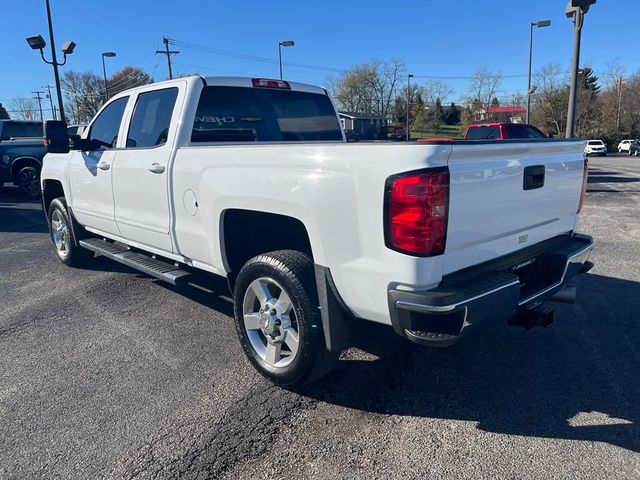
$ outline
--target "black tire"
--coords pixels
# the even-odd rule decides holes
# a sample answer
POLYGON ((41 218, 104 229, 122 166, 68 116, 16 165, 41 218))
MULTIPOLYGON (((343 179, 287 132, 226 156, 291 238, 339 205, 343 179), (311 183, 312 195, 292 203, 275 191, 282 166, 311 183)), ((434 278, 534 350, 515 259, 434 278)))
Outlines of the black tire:
POLYGON ((93 253, 76 245, 70 216, 67 210, 66 202, 63 196, 53 200, 50 205, 48 212, 48 217, 51 241, 53 242, 56 254, 61 261, 65 264, 72 267, 81 267, 90 262, 93 257, 93 253), (58 247, 56 240, 56 236, 61 237, 64 244, 64 251, 58 247), (59 222, 61 227, 56 227, 59 222))
MULTIPOLYGON (((329 372, 337 362, 339 354, 329 352, 326 347, 317 297, 313 263, 309 256, 299 251, 283 250, 263 254, 250 259, 241 269, 236 280, 234 292, 234 314, 236 327, 240 342, 247 357, 254 367, 265 377, 277 385, 291 387, 307 384, 317 380, 329 372), (279 287, 287 293, 291 303, 290 318, 291 326, 297 329, 298 341, 296 354, 281 359, 291 362, 284 366, 274 366, 253 347, 258 338, 268 350, 268 339, 263 327, 252 329, 251 336, 245 324, 244 316, 246 304, 255 302, 256 308, 261 304, 259 299, 252 300, 251 285, 258 281, 275 281, 270 287, 277 291, 271 299, 275 300, 279 287)), ((287 348, 282 341, 281 346, 287 348)))
POLYGON ((40 196, 40 175, 38 170, 32 166, 26 166, 19 171, 15 178, 15 182, 21 192, 26 196, 32 199, 40 196))

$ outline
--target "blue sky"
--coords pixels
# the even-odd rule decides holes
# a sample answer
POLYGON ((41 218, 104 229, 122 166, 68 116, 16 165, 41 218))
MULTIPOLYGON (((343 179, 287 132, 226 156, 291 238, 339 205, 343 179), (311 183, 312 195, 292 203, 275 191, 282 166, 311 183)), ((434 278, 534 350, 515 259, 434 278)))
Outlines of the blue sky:
MULTIPOLYGON (((140 66, 158 80, 168 77, 165 57, 153 53, 162 46, 161 37, 165 35, 177 40, 174 72, 278 77, 277 46, 279 40, 293 39, 297 45, 283 50, 286 78, 325 85, 332 69, 341 70, 376 57, 382 59, 397 57, 405 62, 409 71, 416 75, 454 77, 470 76, 479 67, 521 77, 504 79, 499 95, 504 98, 526 89, 530 21, 549 18, 553 22, 551 27, 535 31, 534 69, 544 63, 557 62, 568 69, 571 57, 572 24, 564 15, 566 0, 399 0, 388 2, 329 0, 313 2, 282 0, 277 1, 131 0, 51 0, 57 48, 67 39, 77 42, 76 50, 62 70, 92 71, 101 74, 101 51, 116 51, 117 57, 107 59, 109 73, 131 64, 140 66), (240 53, 245 57, 214 54, 193 45, 240 53), (323 69, 297 68, 286 62, 319 66, 323 69), (252 60, 248 55, 270 59, 274 62, 252 60)), ((47 83, 53 85, 52 69, 24 42, 27 36, 40 33, 48 40, 44 0, 2 0, 3 47, 0 51, 0 101, 7 106, 13 96, 27 96, 47 83)), ((583 37, 581 65, 590 65, 599 73, 604 73, 610 61, 617 60, 629 75, 640 69, 637 22, 640 12, 640 0, 599 0, 587 16, 583 37)), ((456 91, 448 101, 458 101, 466 91, 468 79, 442 79, 456 91)))

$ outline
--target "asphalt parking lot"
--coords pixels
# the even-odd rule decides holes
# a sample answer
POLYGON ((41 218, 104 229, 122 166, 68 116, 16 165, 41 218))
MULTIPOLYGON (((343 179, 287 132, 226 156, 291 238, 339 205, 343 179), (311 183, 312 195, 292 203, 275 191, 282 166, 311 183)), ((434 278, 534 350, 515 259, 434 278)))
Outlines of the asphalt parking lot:
POLYGON ((580 291, 576 306, 558 305, 553 329, 526 331, 493 323, 475 326, 457 346, 442 350, 421 349, 396 338, 390 329, 364 325, 357 346, 346 352, 334 374, 300 394, 280 389, 261 379, 243 358, 231 317, 231 304, 222 284, 213 281, 176 290, 110 261, 97 259, 92 269, 69 269, 59 262, 52 251, 40 204, 23 201, 14 188, 0 187, 0 478, 352 478, 640 478, 640 223, 640 158, 621 156, 591 159, 588 195, 581 229, 595 238, 594 269, 578 281, 580 291))

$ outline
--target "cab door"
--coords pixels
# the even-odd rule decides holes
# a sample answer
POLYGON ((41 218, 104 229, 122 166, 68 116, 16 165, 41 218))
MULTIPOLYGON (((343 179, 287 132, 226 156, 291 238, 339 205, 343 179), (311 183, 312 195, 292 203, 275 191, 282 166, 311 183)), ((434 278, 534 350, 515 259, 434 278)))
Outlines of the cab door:
POLYGON ((178 126, 179 108, 175 105, 181 105, 185 90, 175 86, 162 89, 139 89, 130 122, 126 127, 126 146, 119 150, 112 170, 113 180, 113 192, 115 200, 115 219, 122 236, 138 243, 168 252, 172 251, 170 228, 171 216, 169 202, 169 168, 178 126))
POLYGON ((114 203, 112 187, 112 169, 117 153, 116 147, 125 111, 129 97, 125 96, 113 100, 104 107, 92 123, 86 138, 93 140, 98 148, 90 151, 72 151, 69 165, 70 187, 70 203, 73 213, 80 224, 107 233, 119 235, 114 215, 114 203))

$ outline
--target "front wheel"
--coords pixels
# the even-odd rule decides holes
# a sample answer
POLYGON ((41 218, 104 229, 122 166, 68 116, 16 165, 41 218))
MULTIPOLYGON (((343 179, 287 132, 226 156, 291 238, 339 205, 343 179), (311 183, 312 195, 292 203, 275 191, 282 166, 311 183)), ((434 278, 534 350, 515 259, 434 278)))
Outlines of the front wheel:
POLYGON ((338 355, 326 349, 315 284, 313 263, 309 256, 299 251, 282 250, 259 255, 249 260, 239 272, 234 291, 234 313, 237 332, 244 351, 249 360, 260 373, 274 383, 283 386, 295 386, 312 382, 324 375, 336 364, 338 355))
POLYGON ((66 203, 65 198, 61 197, 53 200, 50 205, 48 215, 51 239, 54 245, 57 256, 63 263, 69 266, 78 267, 85 265, 92 257, 92 253, 85 249, 76 245, 73 235, 73 231, 71 225, 71 220, 66 207, 66 203))

